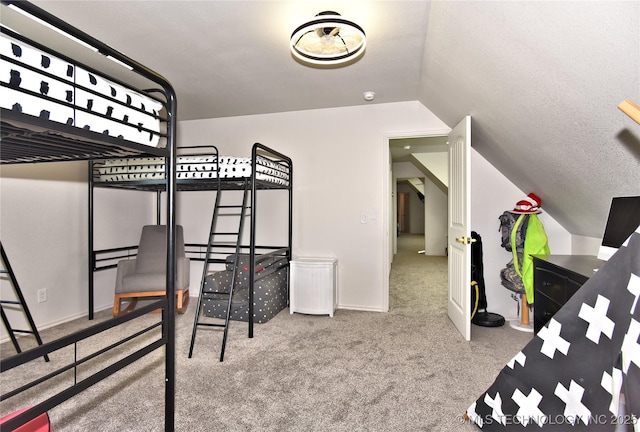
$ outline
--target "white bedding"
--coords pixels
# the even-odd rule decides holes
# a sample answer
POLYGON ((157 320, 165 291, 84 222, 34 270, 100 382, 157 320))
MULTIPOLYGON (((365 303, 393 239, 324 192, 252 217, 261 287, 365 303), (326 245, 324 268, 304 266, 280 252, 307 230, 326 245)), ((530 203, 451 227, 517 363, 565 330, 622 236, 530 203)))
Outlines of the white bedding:
POLYGON ((10 110, 17 110, 36 117, 44 117, 56 122, 70 125, 121 138, 141 144, 157 147, 164 144, 157 133, 162 132, 158 115, 163 105, 155 100, 133 91, 96 74, 5 35, 0 35, 0 54, 19 63, 0 59, 0 82, 10 85, 0 87, 0 107, 10 110), (27 90, 36 93, 36 95, 25 93, 17 89, 27 90), (107 119, 95 114, 107 115, 107 119), (92 91, 83 90, 82 86, 92 91))
MULTIPOLYGON (((103 182, 115 182, 149 180, 165 180, 165 169, 164 158, 145 158, 113 159, 104 161, 98 168, 99 180, 103 182)), ((216 179, 216 156, 179 156, 176 162, 176 179, 216 179)), ((285 166, 262 157, 258 156, 256 171, 256 179, 270 182, 285 186, 289 184, 289 173, 285 166)), ((220 178, 246 178, 251 176, 251 158, 220 157, 219 168, 220 178)))

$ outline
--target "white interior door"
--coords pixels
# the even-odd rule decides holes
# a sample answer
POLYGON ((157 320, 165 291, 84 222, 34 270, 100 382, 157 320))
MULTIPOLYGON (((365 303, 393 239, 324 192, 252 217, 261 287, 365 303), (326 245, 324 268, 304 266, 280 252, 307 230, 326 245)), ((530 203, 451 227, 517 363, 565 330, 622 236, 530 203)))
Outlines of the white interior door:
POLYGON ((470 341, 471 326, 470 285, 471 281, 470 248, 470 161, 471 135, 471 117, 467 116, 449 133, 449 175, 448 208, 448 315, 465 340, 470 341))

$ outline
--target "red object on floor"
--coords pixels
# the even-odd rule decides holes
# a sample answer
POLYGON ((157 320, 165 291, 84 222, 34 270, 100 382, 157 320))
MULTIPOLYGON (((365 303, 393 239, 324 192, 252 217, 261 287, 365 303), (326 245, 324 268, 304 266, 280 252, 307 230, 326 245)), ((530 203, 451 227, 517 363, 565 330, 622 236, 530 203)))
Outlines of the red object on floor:
MULTIPOLYGON (((44 413, 39 416, 35 418, 14 430, 16 432, 53 432, 50 422, 50 420, 47 413, 44 413)), ((6 415, 0 418, 0 425, 26 411, 32 407, 26 407, 22 409, 6 415)))

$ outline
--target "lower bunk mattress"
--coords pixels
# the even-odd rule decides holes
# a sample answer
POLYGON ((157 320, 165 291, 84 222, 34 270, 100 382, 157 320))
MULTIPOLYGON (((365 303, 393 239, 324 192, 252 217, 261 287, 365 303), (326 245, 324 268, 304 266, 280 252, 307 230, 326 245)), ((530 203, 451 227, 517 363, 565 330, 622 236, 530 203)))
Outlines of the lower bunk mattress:
MULTIPOLYGON (((270 257, 271 262, 265 262, 256 257, 256 268, 257 274, 254 282, 253 309, 253 323, 266 323, 287 306, 288 302, 288 266, 280 267, 276 259, 270 257)), ((206 277, 203 292, 203 314, 207 317, 225 319, 227 314, 228 294, 233 274, 233 260, 230 256, 227 260, 226 270, 215 272, 206 277)), ((242 255, 238 264, 239 270, 236 278, 231 308, 230 320, 247 322, 249 318, 249 259, 248 255, 242 255)))

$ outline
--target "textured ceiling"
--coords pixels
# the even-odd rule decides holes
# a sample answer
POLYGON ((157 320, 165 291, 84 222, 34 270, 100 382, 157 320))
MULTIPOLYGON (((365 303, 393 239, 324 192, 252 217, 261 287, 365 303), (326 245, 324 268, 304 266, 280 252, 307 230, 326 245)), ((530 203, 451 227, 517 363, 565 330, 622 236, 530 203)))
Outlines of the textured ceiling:
POLYGON ((34 3, 163 75, 169 80, 177 91, 179 104, 178 120, 222 117, 356 105, 365 103, 363 96, 364 91, 375 91, 377 103, 417 100, 423 52, 426 39, 429 5, 427 1, 119 1, 53 1, 47 0, 34 3), (332 69, 311 68, 294 61, 289 49, 289 36, 301 22, 324 10, 334 10, 360 24, 367 33, 368 46, 362 60, 347 67, 332 69))
MULTIPOLYGON (((177 89, 180 120, 233 116, 390 102, 418 100, 451 127, 469 113, 472 117, 472 146, 522 190, 535 192, 543 198, 543 208, 573 234, 601 237, 611 196, 640 195, 640 127, 615 108, 624 98, 640 103, 640 1, 573 2, 468 1, 396 1, 48 1, 33 2, 167 77, 177 89), (305 67, 293 60, 288 50, 289 33, 303 20, 325 10, 334 10, 360 23, 369 36, 366 53, 359 62, 337 70, 305 67), (377 92, 374 102, 364 102, 364 91, 377 92)), ((13 17, 2 15, 3 23, 13 17)))
POLYGON ((611 196, 640 195, 640 126, 616 108, 623 99, 640 100, 640 2, 630 2, 432 2, 419 99, 447 124, 452 125, 466 114, 472 115, 472 144, 476 150, 525 192, 536 192, 542 199, 544 209, 573 234, 601 237, 606 222, 611 196))

